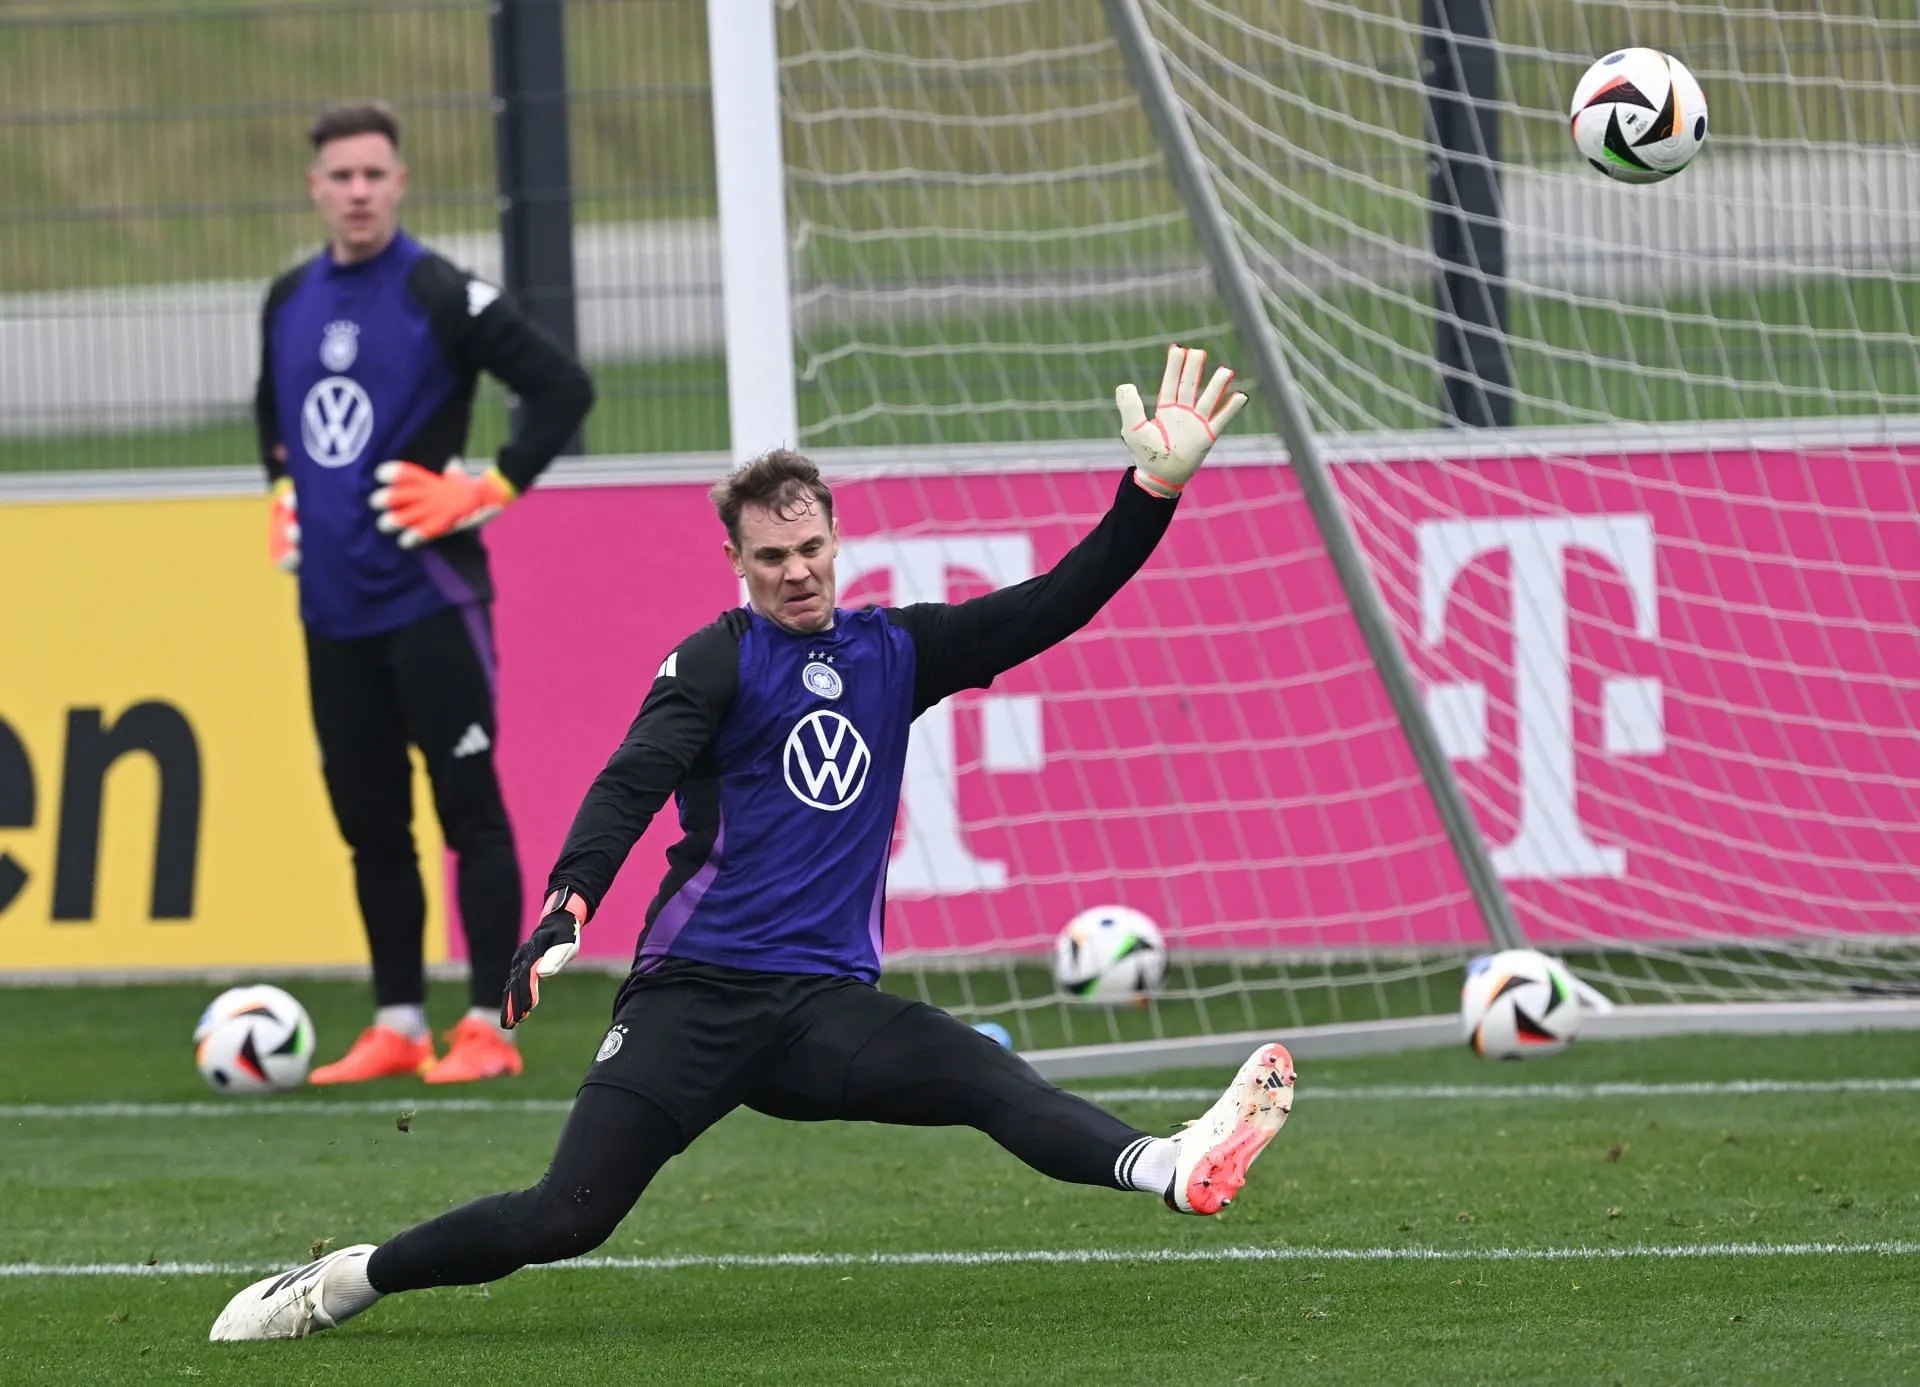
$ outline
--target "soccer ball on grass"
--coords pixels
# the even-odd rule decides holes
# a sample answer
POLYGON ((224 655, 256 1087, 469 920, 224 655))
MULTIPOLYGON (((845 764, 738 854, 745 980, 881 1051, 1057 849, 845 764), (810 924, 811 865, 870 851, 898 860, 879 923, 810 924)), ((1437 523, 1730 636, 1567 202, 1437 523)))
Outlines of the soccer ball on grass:
POLYGON ((1139 911, 1123 906, 1102 906, 1080 912, 1058 933, 1052 969, 1057 990, 1072 1001, 1107 1005, 1129 1001, 1143 1001, 1159 990, 1165 975, 1168 957, 1164 940, 1156 924, 1139 911))
POLYGON ((1554 1055, 1565 1049, 1578 1034, 1582 1014, 1578 988, 1562 964, 1531 949, 1513 949, 1477 958, 1469 962, 1461 996, 1461 1021, 1468 1044, 1478 1054, 1488 1058, 1515 1059, 1554 1055))
POLYGON ((1640 184, 1660 182, 1683 170, 1702 148, 1708 131, 1707 100, 1690 71, 1678 60, 1655 49, 1635 47, 1616 51, 1594 63, 1578 83, 1570 108, 1573 139, 1581 154, 1602 173, 1621 182, 1640 184))
POLYGON ((313 1027, 305 1008, 285 990, 269 985, 252 985, 228 989, 207 1006, 195 1028, 196 1064, 209 1085, 219 1092, 231 1094, 259 1094, 292 1089, 305 1081, 314 1053, 313 1027))

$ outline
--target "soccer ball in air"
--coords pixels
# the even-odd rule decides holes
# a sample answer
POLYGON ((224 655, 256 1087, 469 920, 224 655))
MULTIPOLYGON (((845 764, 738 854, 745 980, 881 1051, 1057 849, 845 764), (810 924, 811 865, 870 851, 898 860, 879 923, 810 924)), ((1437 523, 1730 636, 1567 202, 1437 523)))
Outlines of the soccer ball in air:
POLYGON ((225 1094, 260 1094, 294 1088, 305 1081, 315 1048, 312 1024, 303 1006, 284 990, 267 984, 230 988, 206 1007, 194 1031, 197 1067, 210 1086, 225 1094))
POLYGON ((1612 179, 1633 184, 1657 183, 1683 170, 1700 151, 1709 129, 1705 95, 1688 69, 1678 60, 1657 50, 1637 47, 1614 51, 1591 66, 1576 88, 1570 111, 1574 143, 1591 164, 1612 179))
POLYGON ((1468 1045, 1485 1058, 1515 1059, 1553 1055, 1565 1049, 1577 1036, 1581 1019, 1581 1005, 1570 975, 1560 963, 1530 949, 1516 949, 1476 958, 1468 964, 1461 1000, 1461 1020, 1468 1045))
POLYGON ((1164 940, 1156 924, 1139 911, 1123 906, 1105 906, 1088 909, 1075 916, 1057 936, 1053 966, 1054 983, 1061 994, 1077 1002, 1108 1004, 1144 999, 1159 990, 1165 975, 1168 957, 1164 940))

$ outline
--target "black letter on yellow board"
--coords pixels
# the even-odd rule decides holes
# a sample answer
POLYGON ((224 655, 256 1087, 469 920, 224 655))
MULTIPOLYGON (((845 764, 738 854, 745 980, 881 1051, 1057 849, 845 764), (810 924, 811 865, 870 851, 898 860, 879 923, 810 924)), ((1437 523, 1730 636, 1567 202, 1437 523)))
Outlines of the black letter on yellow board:
MULTIPOLYGON (((13 730, 4 720, 0 720, 0 828, 28 828, 33 825, 35 813, 35 789, 32 765, 25 748, 13 730)), ((28 873, 12 855, 0 849, 0 914, 5 912, 27 883, 28 873)))
POLYGON ((129 708, 109 729, 96 707, 70 710, 62 788, 52 917, 58 921, 91 920, 94 908, 105 778, 113 763, 130 752, 144 752, 153 757, 160 779, 150 911, 152 919, 191 918, 196 871, 201 797, 201 764, 193 728, 178 709, 163 702, 144 702, 129 708))

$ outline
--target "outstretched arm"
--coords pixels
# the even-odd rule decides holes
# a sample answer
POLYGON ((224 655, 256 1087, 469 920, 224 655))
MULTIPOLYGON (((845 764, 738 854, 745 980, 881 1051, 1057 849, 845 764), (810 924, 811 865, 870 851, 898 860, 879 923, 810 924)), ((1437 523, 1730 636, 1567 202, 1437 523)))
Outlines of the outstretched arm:
POLYGON ((1175 513, 1176 501, 1149 494, 1129 468, 1108 511, 1097 526, 1044 574, 959 604, 923 603, 888 611, 889 621, 907 630, 915 642, 914 716, 961 689, 988 687, 995 677, 1053 646, 1087 624, 1150 556, 1175 513))
POLYGON ((640 711, 618 749, 591 786, 574 819, 548 882, 548 891, 564 890, 584 897, 587 915, 597 909, 629 851, 658 811, 708 749, 732 701, 738 678, 738 639, 724 620, 702 629, 681 643, 660 667, 640 711))
POLYGON ((513 1028, 537 1005, 540 980, 560 970, 577 952, 581 927, 596 910, 632 848, 661 807, 706 754, 732 700, 738 678, 737 641, 729 629, 718 622, 688 638, 663 663, 626 737, 589 789, 576 815, 549 879, 542 920, 514 955, 502 1004, 502 1024, 513 1028))
POLYGON ((960 689, 987 687, 995 677, 1044 651, 1086 625, 1148 559, 1169 524, 1179 495, 1224 427, 1246 402, 1243 393, 1224 397, 1234 374, 1223 367, 1201 392, 1206 353, 1174 346, 1170 348, 1153 419, 1147 418, 1136 388, 1125 384, 1116 391, 1124 438, 1135 461, 1102 521, 1047 573, 961 604, 918 604, 888 611, 889 619, 913 635, 916 653, 915 716, 960 689))

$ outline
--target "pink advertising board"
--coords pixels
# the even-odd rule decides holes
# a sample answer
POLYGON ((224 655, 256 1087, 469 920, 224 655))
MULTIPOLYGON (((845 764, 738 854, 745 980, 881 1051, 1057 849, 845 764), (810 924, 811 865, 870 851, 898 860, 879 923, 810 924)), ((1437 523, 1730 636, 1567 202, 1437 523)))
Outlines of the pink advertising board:
MULTIPOLYGON (((1531 937, 1551 943, 1623 937, 1754 937, 1805 931, 1884 936, 1920 931, 1920 449, 1825 455, 1767 451, 1359 464, 1336 472, 1437 723, 1531 937)), ((1309 949, 1478 943, 1484 935, 1290 471, 1278 465, 1210 468, 1149 565, 1085 632, 997 683, 932 712, 919 724, 890 877, 888 950, 1040 948, 1075 910, 1117 900, 1148 910, 1187 948, 1309 949)), ((498 753, 533 901, 583 793, 624 732, 658 666, 677 641, 741 599, 700 485, 538 490, 493 527, 503 728, 498 753)), ((1102 514, 1118 470, 851 481, 835 487, 843 538, 841 604, 955 599, 1044 570, 1102 514)), ((671 804, 641 841, 587 936, 593 955, 627 956, 677 830, 671 804)))

